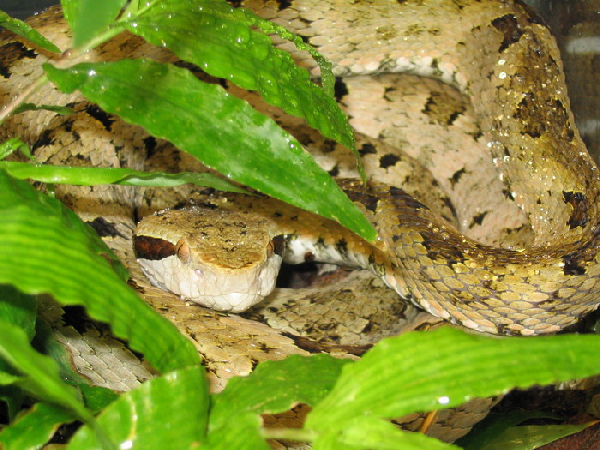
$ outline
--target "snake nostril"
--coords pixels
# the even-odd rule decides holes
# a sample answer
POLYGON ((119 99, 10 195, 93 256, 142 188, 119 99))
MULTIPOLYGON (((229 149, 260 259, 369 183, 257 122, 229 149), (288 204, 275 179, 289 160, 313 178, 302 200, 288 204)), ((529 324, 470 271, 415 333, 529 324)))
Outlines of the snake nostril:
POLYGON ((181 261, 182 263, 186 264, 190 261, 191 257, 191 251, 188 245, 182 240, 179 240, 176 246, 176 253, 178 257, 181 261))

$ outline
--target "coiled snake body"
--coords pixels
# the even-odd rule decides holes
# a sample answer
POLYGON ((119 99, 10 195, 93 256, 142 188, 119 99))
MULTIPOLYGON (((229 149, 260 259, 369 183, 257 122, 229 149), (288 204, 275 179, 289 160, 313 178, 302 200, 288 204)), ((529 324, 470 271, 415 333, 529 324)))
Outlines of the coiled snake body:
MULTIPOLYGON (((262 215, 273 224, 274 234, 307 235, 315 242, 342 243, 333 262, 350 255, 375 271, 404 298, 410 299, 432 314, 481 331, 504 334, 538 334, 558 331, 597 307, 595 284, 600 271, 598 257, 598 174, 573 123, 556 46, 547 29, 519 5, 508 2, 466 2, 463 6, 450 2, 404 3, 398 7, 392 2, 362 2, 345 15, 331 6, 299 1, 281 12, 285 22, 300 26, 298 33, 314 37, 310 41, 335 62, 339 75, 403 71, 435 76, 455 85, 470 98, 493 161, 510 190, 510 195, 525 213, 533 233, 527 246, 507 248, 482 244, 462 234, 428 208, 398 188, 375 184, 367 192, 352 182, 343 185, 352 199, 360 204, 379 232, 380 241, 372 247, 331 223, 322 223, 319 233, 306 224, 314 220, 307 214, 302 215, 298 225, 287 219, 299 213, 285 213, 277 202, 265 201, 262 215), (457 19, 449 28, 441 25, 447 15, 457 19), (427 22, 416 22, 415 17, 427 17, 427 22), (309 25, 305 24, 300 18, 309 16, 309 25), (327 15, 336 18, 334 27, 327 15)), ((256 210, 255 201, 231 196, 227 203, 256 210)), ((306 252, 318 261, 326 251, 311 243, 306 252)), ((274 12, 267 6, 262 12, 267 15, 274 12)))
MULTIPOLYGON (((353 182, 343 182, 350 197, 360 205, 379 231, 380 240, 371 246, 337 225, 303 212, 288 212, 287 207, 273 200, 264 200, 261 207, 253 206, 278 234, 313 237, 305 251, 318 258, 325 242, 337 244, 336 263, 342 253, 371 268, 401 295, 435 315, 484 332, 527 335, 554 332, 574 322, 597 307, 596 285, 600 272, 598 241, 599 214, 598 209, 599 180, 597 168, 590 158, 575 127, 569 105, 557 48, 547 29, 522 6, 511 1, 456 2, 448 1, 422 2, 375 0, 350 5, 308 0, 296 0, 278 8, 272 2, 250 1, 244 4, 267 18, 274 18, 304 36, 333 62, 339 76, 405 72, 434 77, 454 86, 469 99, 479 128, 471 134, 472 142, 485 143, 491 160, 501 175, 501 192, 523 210, 532 233, 523 239, 526 244, 487 245, 470 238, 438 215, 439 208, 419 202, 398 188, 373 182, 367 190, 353 182), (327 228, 316 230, 308 224, 316 221, 327 228)), ((3 44, 5 72, 11 74, 1 88, 4 99, 10 98, 26 77, 38 70, 43 57, 33 56, 15 39, 3 44)), ((60 120, 49 113, 29 114, 3 125, 3 136, 17 132, 39 149, 38 159, 45 160, 39 135, 61 137, 60 120), (20 121, 29 121, 26 130, 20 121)), ((132 37, 118 37, 95 54, 98 59, 111 59, 126 50, 128 57, 153 54, 168 60, 162 50, 153 51, 132 37)), ((55 10, 34 20, 36 26, 60 45, 68 39, 55 10)), ((112 127, 120 148, 133 147, 142 134, 139 129, 112 127)), ((361 144, 362 155, 376 154, 373 164, 387 169, 403 159, 399 156, 385 159, 369 144, 361 144)), ((76 159, 78 153, 88 154, 92 144, 80 143, 80 148, 63 148, 46 159, 76 159)), ((35 98, 58 103, 77 102, 79 98, 43 89, 35 98)), ((241 214, 257 200, 228 195, 228 202, 241 214)), ((469 209, 469 197, 453 207, 459 218, 456 226, 467 232, 459 214, 469 209)), ((446 175, 446 184, 450 186, 470 171, 462 168, 446 175)), ((369 122, 347 105, 356 127, 369 122)), ((361 131, 386 138, 384 131, 368 124, 361 131)), ((180 242, 180 237, 168 238, 141 230, 152 237, 180 242)), ((104 159, 107 165, 118 165, 120 157, 104 159)), ((103 191, 92 189, 86 196, 101 197, 103 191)), ((226 203, 205 196, 199 202, 226 203)), ((472 190, 471 195, 486 198, 486 192, 472 190)), ((299 56, 301 62, 313 70, 312 62, 299 56)), ((445 125, 448 129, 457 118, 450 117, 445 125)), ((392 96, 394 89, 387 89, 383 96, 392 96)))

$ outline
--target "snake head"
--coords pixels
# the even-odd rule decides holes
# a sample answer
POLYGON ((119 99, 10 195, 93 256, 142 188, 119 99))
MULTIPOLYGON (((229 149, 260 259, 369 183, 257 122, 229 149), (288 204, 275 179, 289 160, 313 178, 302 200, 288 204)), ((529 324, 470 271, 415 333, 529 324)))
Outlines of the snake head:
POLYGON ((138 262, 146 275, 153 285, 178 295, 185 299, 219 311, 242 312, 260 301, 274 289, 276 277, 282 261, 280 246, 260 223, 253 223, 256 219, 227 211, 194 208, 193 210, 165 210, 145 218, 138 224, 134 239, 134 248, 138 262))

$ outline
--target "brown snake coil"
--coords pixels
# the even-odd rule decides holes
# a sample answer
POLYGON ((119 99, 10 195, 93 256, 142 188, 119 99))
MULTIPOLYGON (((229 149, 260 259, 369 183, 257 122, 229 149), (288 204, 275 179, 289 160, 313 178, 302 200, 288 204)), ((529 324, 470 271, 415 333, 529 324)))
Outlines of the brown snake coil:
MULTIPOLYGON (((342 252, 353 255, 366 255, 364 264, 377 273, 404 298, 409 299, 435 315, 477 330, 494 333, 527 335, 554 332, 573 322, 597 306, 594 289, 599 270, 596 246, 598 219, 597 205, 598 175, 574 125, 568 106, 561 65, 556 47, 546 28, 519 6, 506 2, 467 3, 460 8, 450 2, 427 2, 427 6, 405 3, 396 9, 385 1, 355 5, 347 15, 329 10, 331 17, 338 19, 333 27, 322 10, 330 7, 306 2, 296 2, 283 14, 286 23, 299 24, 293 16, 305 6, 311 18, 310 33, 301 28, 296 32, 307 35, 331 29, 345 37, 349 35, 339 31, 347 26, 359 40, 343 44, 337 36, 318 36, 311 41, 336 64, 338 75, 385 71, 410 71, 435 76, 453 84, 470 97, 493 159, 504 179, 510 186, 510 194, 525 212, 534 234, 530 245, 523 248, 502 248, 483 245, 458 232, 426 207, 399 189, 377 184, 366 194, 360 187, 345 184, 344 188, 352 199, 364 206, 364 211, 379 231, 380 241, 372 247, 332 225, 315 237, 333 243, 342 242, 342 252), (451 28, 454 34, 451 39, 446 35, 450 30, 436 25, 397 29, 402 22, 412 23, 412 14, 434 20, 452 14, 458 21, 451 28), (396 21, 382 17, 395 15, 400 18, 396 21), (375 41, 378 55, 371 54, 375 41)), ((288 220, 277 202, 266 203, 260 207, 275 224, 276 234, 293 235, 311 234, 288 220)), ((229 196, 228 204, 257 208, 252 200, 229 196)), ((310 248, 311 258, 322 261, 320 248, 316 245, 310 248)), ((310 215, 303 215, 298 223, 310 223, 310 215)))
MULTIPOLYGON (((343 230, 339 231, 350 252, 366 247, 368 264, 403 297, 409 299, 435 315, 484 332, 527 335, 554 332, 574 322, 598 306, 594 290, 600 271, 598 247, 598 173, 573 124, 557 48, 547 29, 518 4, 508 1, 468 1, 402 2, 378 0, 361 2, 351 6, 311 0, 296 0, 280 10, 271 2, 248 2, 248 6, 267 18, 275 18, 305 37, 333 62, 339 76, 384 72, 412 72, 436 77, 454 85, 470 99, 480 127, 481 138, 486 140, 492 159, 509 187, 505 195, 513 197, 526 214, 534 234, 529 246, 521 248, 491 247, 470 239, 399 189, 375 185, 369 194, 350 185, 349 196, 364 205, 364 211, 379 230, 381 240, 372 248, 343 230)), ((20 121, 32 120, 29 114, 5 125, 3 134, 18 134, 33 143, 53 116, 40 114, 25 132, 20 121)), ((5 74, 27 65, 27 49, 15 43, 3 45, 5 74)), ((56 18, 50 14, 37 23, 59 45, 66 40, 62 26, 54 27, 56 18)), ((97 58, 110 59, 124 50, 117 40, 104 46, 97 58)), ((42 90, 35 98, 65 103, 76 98, 42 90)), ((1 88, 5 100, 23 81, 14 75, 1 88)), ((149 49, 137 43, 127 56, 148 55, 149 49)))

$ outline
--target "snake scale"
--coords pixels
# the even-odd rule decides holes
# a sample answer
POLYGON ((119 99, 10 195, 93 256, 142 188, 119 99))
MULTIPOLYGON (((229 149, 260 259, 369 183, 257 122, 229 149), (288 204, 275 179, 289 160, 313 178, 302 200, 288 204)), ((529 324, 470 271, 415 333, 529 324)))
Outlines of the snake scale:
MULTIPOLYGON (((197 204, 233 205, 234 214, 247 215, 248 208, 262 211, 261 220, 277 230, 268 235, 288 234, 311 237, 298 258, 318 259, 334 250, 334 262, 369 267, 400 294, 436 316, 489 333, 529 335, 556 332, 598 307, 594 289, 600 272, 598 245, 598 174, 573 122, 557 48, 547 28, 525 7, 513 1, 336 1, 294 0, 289 2, 249 1, 240 3, 300 34, 334 63, 336 75, 347 81, 341 100, 358 132, 357 145, 374 180, 367 190, 352 181, 342 182, 351 199, 358 203, 379 231, 380 240, 370 245, 337 225, 269 199, 196 194, 197 204), (419 97, 419 92, 393 85, 403 72, 440 80, 448 86, 422 79, 425 121, 405 135, 393 131, 404 118, 390 115, 398 97, 419 97), (412 162, 411 151, 427 166, 425 171, 412 162), (453 109, 445 109, 443 100, 455 102, 453 109), (431 191, 431 186, 441 186, 442 195, 431 191), (472 156, 480 147, 488 153, 472 156)), ((143 131, 108 116, 79 97, 44 87, 30 101, 73 105, 75 113, 66 119, 48 112, 27 113, 7 121, 0 130, 3 137, 19 135, 32 146, 38 160, 64 163, 143 167, 147 153, 172 152, 167 143, 149 139, 143 131), (91 148, 104 149, 92 155, 91 148)), ((290 353, 306 353, 290 339, 269 328, 234 315, 226 316, 199 308, 191 313, 176 297, 150 286, 133 261, 131 275, 145 293, 146 300, 177 324, 193 339, 212 370, 215 385, 232 375, 247 373, 258 360, 277 358, 290 353), (268 342, 262 356, 250 342, 268 342)), ((122 216, 131 216, 131 204, 143 211, 153 193, 124 188, 116 192, 102 188, 71 188, 61 196, 90 222, 110 224, 112 236, 129 236, 115 246, 125 260, 132 260, 131 243, 132 222, 122 222, 122 216)), ((5 34, 0 42, 3 105, 36 74, 49 54, 33 51, 27 43, 5 34)), ((164 50, 151 47, 130 36, 118 36, 90 56, 105 60, 141 56, 174 61, 164 50)), ((30 22, 61 48, 68 48, 69 39, 59 10, 53 8, 30 22)), ((343 177, 351 162, 330 164, 332 143, 314 136, 290 117, 288 126, 309 137, 307 147, 322 147, 323 167, 343 177)), ((299 54, 298 62, 317 74, 313 61, 299 54)), ((142 235, 168 240, 164 233, 141 230, 142 235)), ((168 155, 150 164, 174 164, 168 155)), ((280 120, 280 113, 265 105, 259 106, 280 120)), ((178 154, 181 165, 198 167, 178 154)), ((147 209, 169 206, 166 199, 147 209)))

